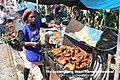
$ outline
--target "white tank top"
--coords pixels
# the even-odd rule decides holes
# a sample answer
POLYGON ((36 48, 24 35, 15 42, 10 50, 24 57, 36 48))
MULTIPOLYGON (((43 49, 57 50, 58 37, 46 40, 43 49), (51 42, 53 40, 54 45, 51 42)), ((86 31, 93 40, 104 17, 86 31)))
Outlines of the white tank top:
POLYGON ((4 21, 4 18, 7 17, 6 13, 5 13, 2 11, 0 11, 0 23, 1 25, 4 21))

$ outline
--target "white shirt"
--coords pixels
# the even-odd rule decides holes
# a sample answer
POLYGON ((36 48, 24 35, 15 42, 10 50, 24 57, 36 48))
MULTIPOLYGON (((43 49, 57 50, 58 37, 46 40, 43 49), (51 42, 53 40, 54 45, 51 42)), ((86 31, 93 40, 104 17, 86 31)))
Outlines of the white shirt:
POLYGON ((4 18, 7 17, 6 13, 0 10, 0 23, 1 25, 4 21, 4 18))

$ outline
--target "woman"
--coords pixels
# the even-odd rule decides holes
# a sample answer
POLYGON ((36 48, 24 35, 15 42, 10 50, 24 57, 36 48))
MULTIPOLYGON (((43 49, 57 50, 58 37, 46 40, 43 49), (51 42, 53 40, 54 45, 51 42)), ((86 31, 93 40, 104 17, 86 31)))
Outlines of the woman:
MULTIPOLYGON (((38 66, 40 69, 42 74, 43 74, 42 67, 41 50, 41 46, 39 44, 40 41, 38 40, 40 40, 39 35, 40 26, 44 27, 44 26, 46 27, 45 23, 44 25, 40 23, 40 21, 35 19, 34 12, 34 10, 30 8, 28 9, 26 9, 23 14, 22 17, 23 21, 25 22, 21 29, 21 31, 20 29, 18 33, 19 37, 19 40, 21 45, 24 46, 23 51, 26 57, 25 56, 24 62, 25 66, 24 71, 24 80, 27 80, 30 69, 31 68, 36 67, 34 66, 38 66)), ((44 75, 43 76, 44 78, 44 75)))

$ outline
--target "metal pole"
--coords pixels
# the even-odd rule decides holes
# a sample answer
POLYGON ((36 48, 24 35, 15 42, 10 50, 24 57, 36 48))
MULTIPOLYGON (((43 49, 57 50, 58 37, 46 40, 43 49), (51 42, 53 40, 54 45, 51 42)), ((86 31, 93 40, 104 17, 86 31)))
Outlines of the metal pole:
POLYGON ((103 26, 106 26, 106 10, 103 10, 103 19, 104 23, 103 26))
POLYGON ((38 0, 36 0, 36 4, 37 12, 39 11, 38 8, 39 10, 38 6, 39 8, 38 0))
POLYGON ((45 5, 45 15, 48 15, 48 5, 45 5))

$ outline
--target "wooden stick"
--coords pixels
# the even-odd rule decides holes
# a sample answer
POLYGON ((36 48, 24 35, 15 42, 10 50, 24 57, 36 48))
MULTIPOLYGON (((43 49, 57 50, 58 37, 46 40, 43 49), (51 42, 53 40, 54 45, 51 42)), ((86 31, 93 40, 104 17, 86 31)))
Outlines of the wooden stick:
POLYGON ((115 69, 114 80, 118 80, 119 76, 119 72, 120 62, 120 9, 119 11, 119 29, 118 36, 117 47, 116 56, 117 54, 115 65, 115 69))

